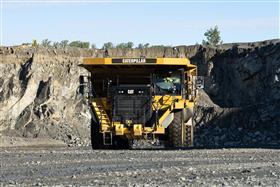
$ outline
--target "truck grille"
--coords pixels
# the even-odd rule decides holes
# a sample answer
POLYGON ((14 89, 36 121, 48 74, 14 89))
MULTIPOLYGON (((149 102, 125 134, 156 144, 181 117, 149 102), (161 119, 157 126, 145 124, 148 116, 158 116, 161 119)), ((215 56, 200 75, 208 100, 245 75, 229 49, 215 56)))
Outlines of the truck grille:
POLYGON ((115 95, 113 101, 113 121, 119 121, 122 123, 126 124, 127 120, 129 120, 134 124, 139 123, 144 124, 148 121, 151 116, 151 108, 150 95, 115 95))

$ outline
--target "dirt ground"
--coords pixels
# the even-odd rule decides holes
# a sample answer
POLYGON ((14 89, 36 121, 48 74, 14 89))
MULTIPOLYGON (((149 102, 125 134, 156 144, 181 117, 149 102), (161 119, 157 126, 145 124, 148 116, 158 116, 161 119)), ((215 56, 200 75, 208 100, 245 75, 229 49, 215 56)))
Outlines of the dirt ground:
POLYGON ((93 150, 90 148, 65 148, 59 147, 32 148, 28 147, 17 148, 0 148, 1 172, 0 186, 103 186, 191 186, 254 186, 280 186, 280 149, 212 149, 174 150, 93 150))

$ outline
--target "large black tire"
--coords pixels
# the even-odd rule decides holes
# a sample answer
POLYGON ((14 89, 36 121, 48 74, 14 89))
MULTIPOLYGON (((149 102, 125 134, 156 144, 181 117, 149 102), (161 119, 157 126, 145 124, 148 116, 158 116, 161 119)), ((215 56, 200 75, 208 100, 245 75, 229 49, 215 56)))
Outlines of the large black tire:
POLYGON ((168 127, 168 143, 169 147, 179 148, 180 147, 191 147, 193 143, 193 126, 186 126, 185 122, 186 122, 191 118, 191 114, 187 111, 185 110, 182 110, 174 112, 174 118, 170 125, 168 127))
POLYGON ((103 143, 103 135, 100 133, 99 128, 100 130, 100 125, 97 117, 95 113, 93 108, 92 107, 90 111, 91 113, 91 118, 92 116, 91 121, 91 145, 93 149, 102 149, 106 148, 103 143))
POLYGON ((168 143, 170 147, 183 147, 186 145, 186 141, 185 130, 186 130, 184 125, 182 124, 183 122, 183 113, 182 111, 178 111, 174 113, 174 118, 170 125, 168 127, 168 143))
POLYGON ((93 149, 101 149, 105 148, 103 146, 103 139, 102 135, 99 131, 99 126, 98 122, 95 121, 95 119, 92 119, 91 122, 91 144, 93 149))

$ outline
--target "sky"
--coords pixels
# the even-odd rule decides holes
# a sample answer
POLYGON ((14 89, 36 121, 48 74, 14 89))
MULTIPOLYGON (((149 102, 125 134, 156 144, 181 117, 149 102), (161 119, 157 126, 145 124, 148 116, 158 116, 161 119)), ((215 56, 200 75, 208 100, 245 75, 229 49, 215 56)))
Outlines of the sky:
POLYGON ((1 15, 1 44, 5 46, 10 45, 18 45, 24 43, 31 43, 33 39, 40 41, 44 39, 48 39, 52 41, 60 41, 66 39, 71 41, 75 40, 88 41, 97 45, 97 47, 102 47, 103 43, 108 42, 118 43, 132 41, 136 46, 140 43, 149 43, 152 45, 190 45, 201 42, 204 37, 204 32, 211 27, 218 26, 221 33, 221 37, 224 43, 258 41, 270 39, 280 38, 279 14, 280 4, 280 0, 259 0, 255 1, 229 0, 220 1, 214 0, 179 0, 175 1, 167 0, 134 0, 118 1, 114 0, 98 1, 87 0, 67 2, 62 0, 54 2, 51 0, 45 1, 35 0, 27 1, 2 0, 1 15))

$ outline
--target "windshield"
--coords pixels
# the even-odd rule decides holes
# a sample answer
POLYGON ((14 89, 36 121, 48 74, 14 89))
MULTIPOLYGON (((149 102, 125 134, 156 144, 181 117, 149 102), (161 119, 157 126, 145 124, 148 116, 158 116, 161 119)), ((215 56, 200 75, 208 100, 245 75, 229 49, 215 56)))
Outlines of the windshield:
POLYGON ((176 71, 172 71, 163 73, 156 74, 155 82, 156 90, 156 94, 173 94, 180 95, 181 93, 181 71, 177 70, 176 71))

